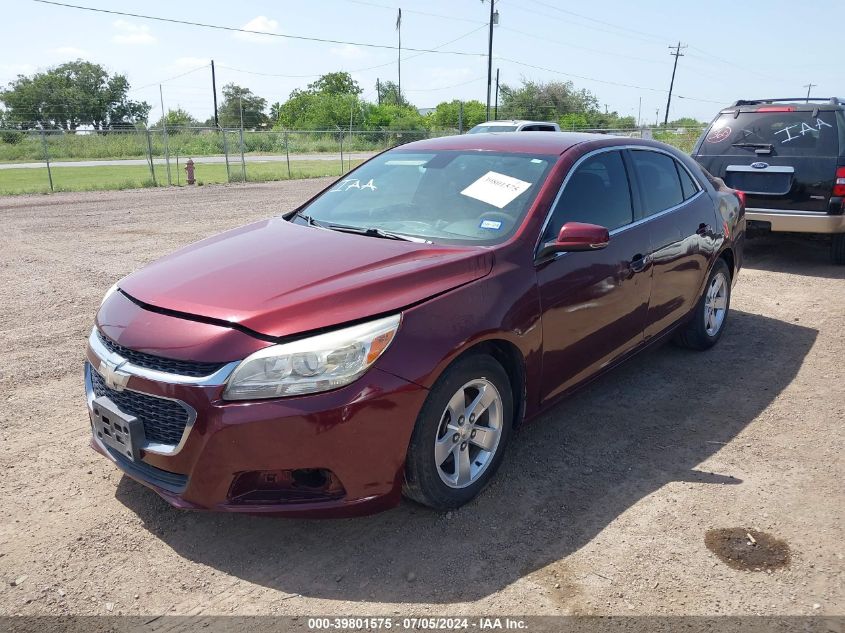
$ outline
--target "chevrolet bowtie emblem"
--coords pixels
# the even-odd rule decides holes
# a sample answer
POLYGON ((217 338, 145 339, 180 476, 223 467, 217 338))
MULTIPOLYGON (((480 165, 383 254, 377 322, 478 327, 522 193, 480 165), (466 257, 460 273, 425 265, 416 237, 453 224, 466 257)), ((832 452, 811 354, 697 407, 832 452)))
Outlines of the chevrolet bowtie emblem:
POLYGON ((105 360, 101 360, 98 371, 103 378, 106 386, 115 391, 123 391, 127 384, 130 377, 128 373, 120 371, 120 367, 124 365, 126 361, 116 364, 109 363, 105 360))

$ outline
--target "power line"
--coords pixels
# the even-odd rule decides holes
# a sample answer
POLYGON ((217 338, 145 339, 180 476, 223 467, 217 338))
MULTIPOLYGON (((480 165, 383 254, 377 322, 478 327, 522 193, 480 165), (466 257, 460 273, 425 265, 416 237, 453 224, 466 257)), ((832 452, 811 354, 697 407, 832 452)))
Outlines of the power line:
MULTIPOLYGON (((668 91, 664 89, 642 86, 618 82, 608 81, 586 76, 572 74, 545 67, 535 65, 504 57, 497 57, 497 59, 518 65, 573 78, 604 84, 658 93, 667 93, 668 91)), ((707 103, 723 104, 730 100, 718 101, 678 95, 678 98, 707 103)))
MULTIPOLYGON (((37 3, 94 12, 182 25, 262 36, 332 44, 340 44, 380 49, 397 50, 397 46, 382 44, 378 44, 304 36, 266 32, 249 29, 204 23, 172 18, 167 18, 84 6, 58 2, 51 0, 30 0, 37 3)), ((484 54, 465 51, 444 51, 440 50, 404 47, 405 51, 480 57, 484 54)))
MULTIPOLYGON (((428 12, 403 8, 403 12, 441 19, 446 19, 486 25, 486 22, 471 19, 428 12)), ((363 0, 345 0, 348 2, 356 4, 375 7, 389 10, 396 11, 398 7, 385 5, 380 4, 363 0)))
POLYGON ((566 14, 585 20, 612 27, 613 28, 652 38, 663 43, 668 39, 663 36, 634 29, 594 18, 555 6, 539 0, 530 0, 531 2, 548 8, 566 14))
MULTIPOLYGON (((300 75, 295 75, 272 73, 242 69, 232 67, 218 64, 218 67, 233 71, 252 75, 285 78, 307 78, 320 77, 323 73, 300 75)), ((436 50, 465 38, 487 27, 486 23, 464 34, 432 48, 436 50)), ((363 68, 353 69, 345 72, 352 73, 363 72, 394 65, 395 61, 391 61, 380 64, 363 68)), ((420 52, 403 58, 404 62, 421 56, 427 54, 427 52, 420 52)))

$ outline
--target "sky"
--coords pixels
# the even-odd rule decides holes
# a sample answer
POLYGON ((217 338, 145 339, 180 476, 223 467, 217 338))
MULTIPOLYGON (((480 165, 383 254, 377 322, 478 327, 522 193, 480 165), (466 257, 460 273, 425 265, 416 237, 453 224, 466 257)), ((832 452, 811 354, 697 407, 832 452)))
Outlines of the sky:
MULTIPOLYGON (((218 92, 229 81, 244 86, 273 103, 285 101, 291 90, 303 87, 327 71, 346 70, 362 85, 364 98, 374 102, 376 79, 397 81, 397 50, 362 45, 397 46, 396 8, 402 6, 402 90, 413 104, 423 109, 451 99, 486 100, 489 1, 471 0, 228 0, 180 0, 67 0, 70 4, 289 35, 335 40, 348 43, 327 43, 209 29, 42 4, 27 0, 4 0, 4 18, 0 24, 0 86, 22 73, 28 74, 80 57, 129 76, 132 97, 152 104, 151 122, 161 117, 159 83, 167 110, 181 106, 202 121, 213 113, 210 60, 215 59, 218 92), (407 48, 438 50, 420 54, 407 48)), ((845 70, 841 58, 841 0, 814 0, 802 3, 773 0, 712 0, 701 2, 654 0, 605 0, 593 3, 564 0, 495 0, 500 17, 493 39, 493 74, 499 69, 502 84, 518 84, 521 79, 569 81, 594 93, 603 106, 624 116, 641 116, 644 125, 663 118, 674 59, 669 47, 680 42, 686 46, 679 61, 669 120, 687 116, 709 121, 721 107, 741 98, 805 96, 809 82, 814 96, 845 96, 845 70)))

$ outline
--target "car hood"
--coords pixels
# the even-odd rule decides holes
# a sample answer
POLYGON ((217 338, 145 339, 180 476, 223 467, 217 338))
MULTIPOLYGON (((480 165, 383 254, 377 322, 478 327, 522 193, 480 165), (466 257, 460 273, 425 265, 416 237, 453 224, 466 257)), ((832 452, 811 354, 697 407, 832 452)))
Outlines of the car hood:
POLYGON ((132 298, 150 307, 232 323, 265 336, 280 337, 323 328, 398 310, 487 275, 492 268, 493 254, 489 249, 474 247, 453 247, 377 238, 294 224, 278 217, 242 227, 193 244, 151 264, 120 281, 119 288, 132 298))

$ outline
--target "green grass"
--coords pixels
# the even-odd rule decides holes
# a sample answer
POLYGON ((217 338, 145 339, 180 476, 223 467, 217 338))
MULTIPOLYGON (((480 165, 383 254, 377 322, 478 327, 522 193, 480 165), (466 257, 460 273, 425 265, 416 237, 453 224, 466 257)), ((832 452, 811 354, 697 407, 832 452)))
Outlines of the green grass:
MULTIPOLYGON (((70 167, 57 167, 52 170, 54 191, 72 191, 115 190, 155 186, 148 166, 139 165, 124 166, 70 167)), ((30 193, 50 193, 47 168, 17 168, 0 170, 0 195, 8 195, 30 193)), ((341 175, 340 161, 295 161, 291 162, 291 179, 341 175)), ((262 182, 289 179, 286 162, 268 162, 264 163, 247 163, 246 169, 247 181, 262 182)), ((226 183, 227 179, 225 164, 197 164, 195 174, 198 184, 226 183)), ((171 165, 172 184, 186 185, 184 167, 180 162, 178 175, 174 161, 171 165)), ((155 165, 156 185, 167 185, 166 165, 155 165)), ((237 162, 231 164, 231 182, 241 181, 241 165, 237 162)), ((344 172, 350 168, 348 161, 344 161, 344 172)), ((357 166, 362 161, 351 161, 351 167, 357 166)))

